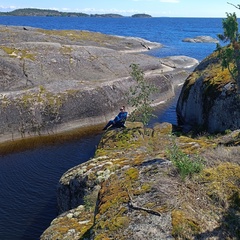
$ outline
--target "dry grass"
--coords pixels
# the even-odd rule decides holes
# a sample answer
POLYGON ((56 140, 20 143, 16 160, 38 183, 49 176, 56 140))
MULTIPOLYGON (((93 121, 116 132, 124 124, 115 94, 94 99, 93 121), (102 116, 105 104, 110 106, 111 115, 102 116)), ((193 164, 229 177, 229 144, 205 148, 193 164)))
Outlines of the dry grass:
POLYGON ((204 158, 207 160, 206 165, 210 167, 223 162, 230 162, 238 164, 240 164, 240 146, 231 147, 219 146, 217 148, 208 150, 203 153, 204 158))
POLYGON ((179 191, 178 208, 173 212, 172 216, 173 232, 175 239, 209 239, 213 240, 222 239, 228 240, 233 239, 240 239, 240 153, 240 146, 228 147, 222 145, 217 147, 214 149, 208 149, 204 152, 202 154, 206 161, 206 166, 200 175, 196 175, 191 179, 187 179, 185 182, 178 186, 179 191))

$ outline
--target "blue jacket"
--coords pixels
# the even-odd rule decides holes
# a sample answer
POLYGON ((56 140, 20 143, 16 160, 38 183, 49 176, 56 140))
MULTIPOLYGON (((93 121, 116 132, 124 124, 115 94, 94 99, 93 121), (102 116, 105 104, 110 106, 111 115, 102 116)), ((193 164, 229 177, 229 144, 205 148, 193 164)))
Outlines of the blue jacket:
POLYGON ((115 117, 114 122, 115 123, 123 123, 124 124, 127 118, 127 114, 129 113, 125 112, 121 112, 115 117))

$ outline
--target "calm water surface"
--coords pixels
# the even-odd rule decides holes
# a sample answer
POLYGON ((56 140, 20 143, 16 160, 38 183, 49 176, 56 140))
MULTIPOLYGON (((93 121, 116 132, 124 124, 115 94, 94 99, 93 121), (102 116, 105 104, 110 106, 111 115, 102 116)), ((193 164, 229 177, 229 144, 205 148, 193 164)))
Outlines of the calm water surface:
MULTIPOLYGON (((0 158, 0 181, 1 185, 0 198, 0 240, 33 240, 38 239, 41 234, 49 225, 51 221, 55 218, 57 213, 56 204, 56 188, 61 175, 70 168, 76 165, 86 161, 93 156, 97 145, 101 137, 101 134, 95 134, 78 140, 53 146, 48 146, 15 154, 11 154, 0 158)), ((201 60, 211 53, 216 48, 215 44, 202 44, 182 43, 183 38, 205 35, 216 37, 216 34, 221 33, 221 19, 175 18, 152 18, 148 19, 120 18, 113 19, 107 18, 58 18, 36 17, 0 17, 0 25, 8 25, 29 26, 50 29, 75 29, 96 31, 108 34, 139 37, 164 44, 163 48, 149 51, 148 54, 158 57, 162 57, 174 55, 185 55, 201 60)), ((156 122, 163 122, 165 121, 176 124, 175 108, 177 100, 177 97, 166 105, 159 108, 157 113, 158 117, 151 122, 151 126, 156 122)))
POLYGON ((101 135, 93 135, 79 140, 67 143, 28 151, 1 157, 0 164, 0 180, 1 184, 0 199, 1 206, 0 211, 0 240, 29 239, 37 239, 50 222, 57 215, 56 200, 56 188, 58 181, 63 173, 70 168, 86 161, 93 156, 97 145, 100 139, 101 135))

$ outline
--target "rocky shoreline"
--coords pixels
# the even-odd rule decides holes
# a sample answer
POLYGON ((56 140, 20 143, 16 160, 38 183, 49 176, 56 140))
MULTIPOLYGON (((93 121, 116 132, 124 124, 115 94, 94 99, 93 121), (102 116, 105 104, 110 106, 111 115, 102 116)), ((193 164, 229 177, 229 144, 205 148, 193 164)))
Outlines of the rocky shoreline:
POLYGON ((184 83, 177 105, 177 112, 182 124, 183 133, 168 123, 157 124, 152 128, 146 128, 140 123, 133 123, 127 122, 127 128, 107 131, 102 137, 94 157, 87 162, 74 167, 62 175, 58 186, 58 198, 59 216, 53 220, 50 226, 41 236, 40 240, 55 239, 123 239, 127 240, 150 239, 238 239, 240 230, 239 219, 239 195, 240 163, 239 97, 236 90, 236 83, 232 81, 229 72, 223 71, 216 53, 213 53, 200 63, 184 83), (190 172, 197 166, 197 171, 190 172), (186 179, 182 174, 188 173, 186 179))
MULTIPOLYGON (((70 130, 74 132, 81 128, 92 128, 103 125, 108 119, 115 115, 119 105, 127 105, 126 94, 134 83, 130 75, 129 66, 133 63, 138 64, 144 72, 146 80, 158 86, 159 93, 153 96, 153 104, 156 105, 174 96, 174 87, 184 83, 178 104, 178 114, 185 127, 192 123, 197 126, 213 129, 210 121, 204 122, 208 113, 214 120, 214 127, 218 126, 220 130, 226 131, 218 120, 224 119, 233 131, 223 135, 201 135, 195 136, 175 132, 174 126, 168 123, 163 123, 147 129, 140 123, 127 122, 127 128, 108 131, 103 135, 94 157, 88 161, 70 169, 61 177, 58 187, 58 199, 59 215, 42 235, 40 240, 79 239, 132 239, 192 239, 225 238, 234 239, 239 236, 239 191, 240 170, 239 165, 239 154, 240 132, 230 125, 239 126, 238 117, 231 123, 231 117, 233 106, 235 115, 239 116, 239 102, 223 101, 229 98, 236 100, 235 89, 225 87, 230 85, 228 74, 220 72, 220 66, 213 55, 203 61, 201 65, 194 59, 182 56, 160 59, 140 53, 162 45, 137 38, 126 38, 82 31, 53 31, 33 28, 0 26, 1 37, 0 42, 0 142, 11 140, 10 145, 20 139, 31 139, 40 136, 54 136, 70 130), (176 166, 169 156, 171 149, 177 149, 174 156, 193 162, 196 156, 202 159, 204 166, 201 172, 194 172, 183 181, 176 166), (220 114, 223 107, 230 110, 220 114), (189 75, 197 64, 195 71, 189 75)), ((131 108, 127 106, 130 113, 131 108)))
POLYGON ((159 89, 159 94, 154 97, 155 105, 174 96, 174 86, 183 82, 190 73, 193 67, 198 64, 197 60, 183 56, 160 59, 140 53, 149 49, 162 47, 160 43, 152 43, 143 39, 112 36, 85 31, 58 31, 30 28, 0 26, 1 37, 0 44, 0 59, 1 63, 0 88, 1 107, 0 126, 0 142, 47 134, 54 134, 77 128, 94 126, 98 124, 103 124, 116 113, 119 105, 127 105, 126 94, 134 83, 130 75, 130 67, 132 63, 138 64, 145 74, 147 80, 155 84, 159 89))
POLYGON ((112 130, 107 132, 103 135, 93 158, 88 161, 70 169, 61 177, 57 190, 59 214, 41 236, 40 240, 75 239, 93 239, 97 240, 108 239, 118 239, 133 240, 146 239, 150 240, 169 239, 191 239, 200 238, 209 239, 213 234, 219 236, 226 233, 230 236, 237 236, 235 229, 239 228, 239 224, 230 220, 230 215, 236 210, 236 218, 239 213, 237 205, 232 204, 232 197, 236 194, 240 194, 238 184, 240 175, 239 158, 239 130, 225 136, 217 136, 210 138, 203 136, 197 138, 173 135, 174 130, 171 124, 165 123, 157 125, 152 129, 143 127, 141 123, 128 123, 126 129, 112 130), (177 147, 192 159, 196 156, 203 158, 205 166, 202 173, 193 175, 185 181, 180 178, 173 162, 169 160, 167 152, 177 147), (224 201, 224 206, 219 203, 217 197, 224 201), (224 218, 229 213, 229 220, 224 218), (224 184, 231 180, 231 184, 224 184))

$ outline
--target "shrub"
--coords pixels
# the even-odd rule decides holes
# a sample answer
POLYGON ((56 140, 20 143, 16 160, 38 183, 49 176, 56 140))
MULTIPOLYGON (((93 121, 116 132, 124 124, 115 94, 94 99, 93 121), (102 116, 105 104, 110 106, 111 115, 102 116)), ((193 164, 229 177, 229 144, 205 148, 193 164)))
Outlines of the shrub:
POLYGON ((204 163, 203 165, 203 160, 200 156, 196 155, 195 155, 191 157, 187 154, 185 153, 174 143, 172 147, 167 150, 167 155, 170 160, 171 161, 172 161, 178 172, 182 180, 186 180, 184 179, 188 176, 191 177, 194 173, 198 173, 203 169, 204 163))
POLYGON ((131 106, 135 108, 133 112, 129 116, 128 120, 133 121, 137 121, 141 122, 145 125, 147 125, 152 117, 156 117, 153 113, 153 109, 151 105, 152 101, 150 98, 151 94, 152 94, 157 91, 157 89, 153 84, 149 84, 144 78, 144 74, 142 70, 136 64, 132 64, 131 66, 132 70, 131 75, 136 82, 136 86, 130 88, 130 91, 128 95, 128 101, 131 106))

